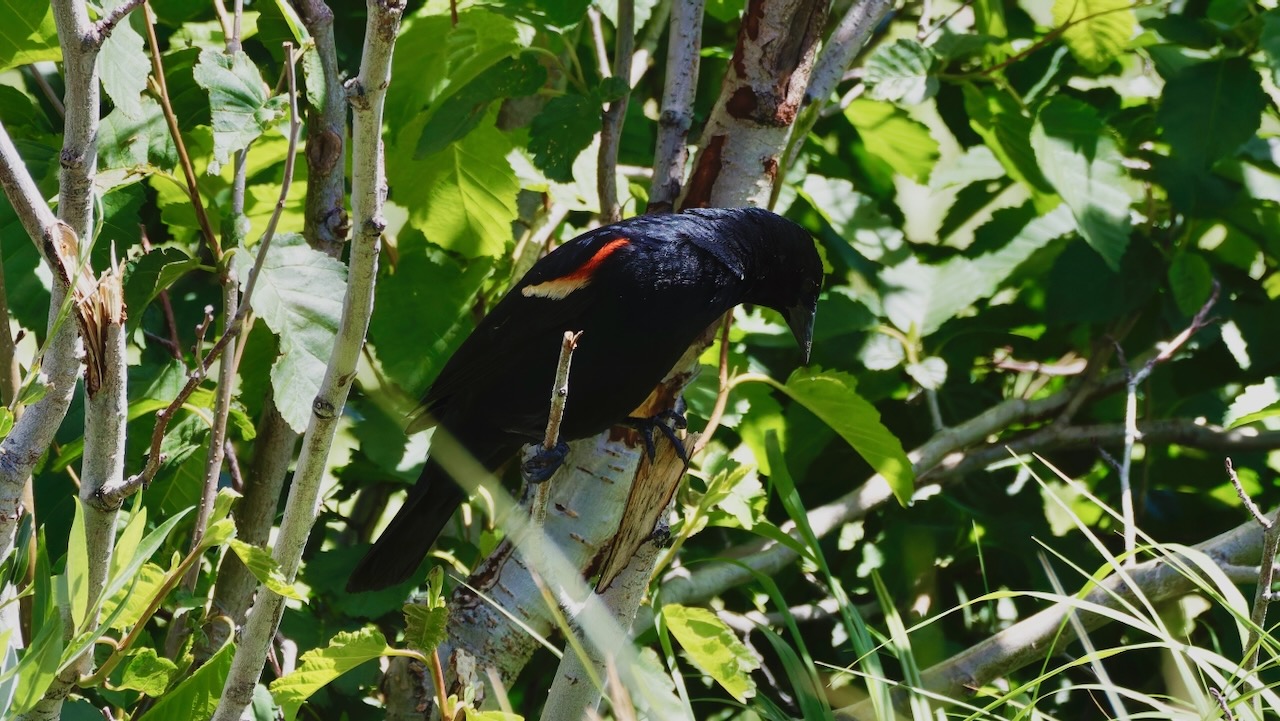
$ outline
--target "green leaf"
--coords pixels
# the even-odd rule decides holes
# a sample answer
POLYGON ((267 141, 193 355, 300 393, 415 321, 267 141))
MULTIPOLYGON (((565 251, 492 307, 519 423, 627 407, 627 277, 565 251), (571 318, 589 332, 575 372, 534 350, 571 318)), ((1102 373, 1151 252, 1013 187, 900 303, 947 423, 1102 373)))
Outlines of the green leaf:
POLYGON ((64 573, 67 579, 67 583, 71 615, 74 633, 84 630, 84 623, 88 615, 90 601, 88 588, 89 584, 88 575, 89 571, 88 556, 83 503, 77 496, 74 500, 75 512, 70 533, 68 537, 68 549, 64 573))
POLYGON ((907 364, 904 369, 910 377, 918 383, 923 389, 936 390, 942 386, 946 379, 947 373, 947 363, 941 358, 932 355, 916 363, 907 364))
POLYGON ((756 686, 750 674, 761 666, 760 660, 734 633, 721 619, 708 609, 666 603, 662 608, 663 617, 671 634, 676 638, 694 666, 715 680, 741 704, 756 694, 756 686))
POLYGON ((119 108, 114 109, 100 123, 98 143, 100 164, 103 169, 172 168, 177 165, 176 147, 167 126, 159 103, 152 96, 141 97, 136 115, 130 116, 119 108))
POLYGON ((208 168, 211 174, 217 174, 229 160, 232 153, 243 149, 283 115, 287 105, 285 96, 270 96, 256 64, 242 50, 231 55, 208 49, 201 52, 194 70, 195 81, 209 92, 214 142, 213 157, 208 168))
POLYGON ((475 323, 470 314, 476 298, 493 267, 493 260, 485 257, 460 262, 438 247, 428 243, 422 233, 411 229, 400 233, 398 262, 393 266, 384 263, 375 289, 376 299, 368 333, 376 355, 389 377, 406 390, 417 391, 424 389, 475 323), (403 312, 407 307, 416 309, 414 313, 403 312))
POLYGON ((171 719, 182 719, 186 721, 204 721, 211 718, 221 697, 235 651, 235 644, 229 642, 202 666, 160 698, 141 718, 150 721, 167 721, 171 719))
POLYGON ((840 237, 850 244, 858 253, 870 260, 885 262, 891 256, 899 256, 905 251, 904 234, 898 226, 881 212, 875 199, 855 190, 851 181, 840 178, 828 178, 813 173, 805 177, 799 192, 840 237))
POLYGON ((283 710, 286 721, 292 721, 303 703, 317 691, 351 669, 392 651, 381 632, 375 628, 370 627, 354 632, 341 632, 334 636, 327 647, 306 652, 300 657, 297 669, 291 673, 272 682, 270 688, 273 697, 283 710))
POLYGON ((1123 156, 1117 144, 1092 107, 1066 96, 1057 96, 1043 106, 1037 116, 1031 135, 1031 142, 1044 175, 1071 210, 1081 235, 1106 261, 1113 270, 1117 269, 1128 245, 1130 229, 1129 207, 1132 201, 1129 190, 1130 184, 1123 171, 1123 156))
POLYGON ((236 539, 230 539, 229 544, 231 549, 255 578, 273 592, 284 597, 305 602, 307 598, 298 591, 295 586, 288 581, 281 572, 278 564, 269 551, 236 539))
POLYGON ((1225 415, 1223 423, 1227 428, 1233 428, 1251 423, 1280 414, 1280 378, 1272 377, 1262 383, 1245 388, 1232 402, 1225 415))
POLYGON ((129 315, 130 326, 135 327, 142 317, 143 312, 158 295, 187 273, 201 267, 200 261, 174 246, 155 249, 126 263, 124 271, 125 300, 129 315))
POLYGON ((1259 46, 1265 58, 1267 67, 1271 70, 1273 83, 1280 83, 1280 9, 1273 8, 1262 15, 1263 23, 1259 41, 1259 46))
POLYGON ((14 414, 6 407, 0 407, 0 440, 3 440, 12 430, 14 423, 14 414))
POLYGON ((51 4, 45 0, 4 0, 4 32, 0 32, 0 71, 37 62, 59 60, 61 55, 51 4))
MULTIPOLYGON (((388 179, 397 192, 396 201, 410 209, 410 224, 424 233, 429 241, 447 250, 469 258, 484 256, 496 257, 503 254, 511 237, 510 223, 517 217, 515 199, 520 187, 505 155, 511 148, 510 140, 490 124, 485 124, 444 150, 418 163, 389 163, 388 179)), ((413 133, 410 127, 402 136, 413 133)))
MULTIPOLYGON (((1011 177, 1027 186, 1035 194, 1051 194, 1052 190, 1041 171, 1030 143, 1032 120, 1023 110, 1018 101, 1006 92, 990 87, 980 87, 967 83, 963 88, 965 110, 969 117, 970 125, 996 157, 1011 177)), ((1056 200, 1041 210, 1047 210, 1056 204, 1056 200)))
POLYGON ((158 656, 153 648, 143 647, 131 653, 124 663, 121 680, 115 687, 122 689, 131 689, 153 697, 160 697, 174 678, 178 676, 178 667, 169 659, 158 656))
POLYGON ((504 58, 482 72, 427 112, 428 119, 420 134, 413 157, 418 160, 443 150, 451 143, 463 137, 478 125, 494 101, 507 98, 527 96, 537 91, 546 82, 547 72, 534 54, 526 53, 514 58, 504 58))
MULTIPOLYGON (((426 7, 418 16, 406 19, 397 39, 397 51, 393 59, 392 76, 397 79, 387 90, 386 125, 392 128, 405 128, 425 108, 436 107, 499 61, 518 55, 525 49, 514 21, 486 7, 463 8, 459 11, 457 24, 453 25, 447 6, 426 7)), ((414 147, 419 136, 415 134, 405 148, 414 147)))
POLYGON ((1054 0, 1052 11, 1054 24, 1058 28, 1066 27, 1062 34, 1064 42, 1080 64, 1090 73, 1099 73, 1105 70, 1126 48, 1135 31, 1137 25, 1130 0, 1054 0))
POLYGON ((601 130, 600 104, 592 99, 576 94, 565 94, 552 99, 531 123, 528 150, 532 153, 535 166, 545 174, 547 178, 557 182, 569 182, 573 180, 572 167, 575 159, 591 144, 593 136, 601 130))
POLYGON ((1175 256, 1168 270, 1169 283, 1179 310, 1184 316, 1190 317, 1195 315, 1208 298, 1212 290, 1213 277, 1207 260, 1199 254, 1188 252, 1182 252, 1175 256))
POLYGON ((14 692, 13 706, 8 710, 15 715, 24 713, 32 708, 42 697, 56 676, 64 646, 62 617, 55 613, 46 619, 13 671, 16 672, 17 683, 14 692))
MULTIPOLYGON (((98 59, 99 73, 104 90, 118 111, 128 118, 137 119, 143 116, 141 97, 146 88, 149 75, 152 69, 150 60, 145 49, 143 37, 133 26, 129 17, 118 22, 102 45, 98 59)), ((103 10, 109 12, 124 2, 124 0, 107 0, 103 5, 103 10)))
POLYGON ((999 234, 1012 234, 1012 239, 1001 248, 974 258, 957 256, 939 265, 926 265, 914 256, 881 272, 880 281, 884 290, 884 312, 894 326, 908 332, 914 327, 921 336, 928 336, 978 300, 991 296, 1018 266, 1051 241, 1071 231, 1075 224, 1067 206, 1062 205, 1046 215, 1038 216, 1033 208, 1028 206, 997 211, 988 225, 995 226, 999 234), (1020 230, 1008 229, 1009 224, 1020 224, 1020 230))
POLYGON ((136 580, 128 586, 120 589, 103 605, 103 616, 111 617, 118 608, 120 612, 111 622, 108 628, 112 630, 123 630, 131 627, 138 623, 151 602, 162 589, 166 574, 164 569, 153 563, 144 563, 133 575, 136 580))
POLYGON ((1262 113, 1268 102, 1261 85, 1261 78, 1248 59, 1242 57, 1201 63, 1183 69, 1165 83, 1157 116, 1173 159, 1193 172, 1206 170, 1222 157, 1232 154, 1258 131, 1262 113))
POLYGON ((445 605, 432 608, 416 604, 406 604, 403 608, 405 619, 405 646, 411 649, 428 655, 447 638, 446 629, 448 618, 448 610, 445 605))
MULTIPOLYGON (((304 432, 311 416, 312 405, 325 374, 339 324, 346 283, 346 267, 335 259, 308 246, 301 235, 288 233, 276 236, 268 250, 251 301, 254 310, 279 337, 281 354, 272 368, 271 378, 275 401, 283 419, 297 432, 304 432)), ((248 281, 255 253, 243 248, 234 258, 242 284, 248 281)))
POLYGON ((921 184, 926 184, 939 157, 938 143, 924 124, 912 119, 903 111, 890 104, 861 98, 853 101, 844 111, 844 115, 857 130, 868 152, 886 162, 895 172, 921 184))
POLYGON ((834 371, 822 371, 814 367, 797 369, 782 388, 789 396, 822 420, 855 449, 886 481, 903 507, 909 503, 914 491, 915 474, 899 440, 882 424, 878 410, 856 392, 856 380, 850 375, 834 371))
POLYGON ((908 105, 918 104, 934 96, 937 92, 939 83, 937 77, 931 74, 934 58, 932 52, 914 39, 901 38, 893 42, 882 45, 876 49, 866 61, 864 80, 869 89, 869 96, 875 100, 883 100, 908 105))

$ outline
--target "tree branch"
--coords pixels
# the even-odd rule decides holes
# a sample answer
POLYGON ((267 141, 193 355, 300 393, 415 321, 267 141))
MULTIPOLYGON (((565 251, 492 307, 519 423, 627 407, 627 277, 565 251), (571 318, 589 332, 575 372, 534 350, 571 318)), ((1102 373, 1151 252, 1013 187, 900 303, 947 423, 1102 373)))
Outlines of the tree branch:
POLYGON ((312 38, 323 72, 323 77, 307 77, 309 96, 314 96, 317 90, 324 96, 321 107, 309 107, 305 150, 308 168, 307 191, 303 235, 311 246, 336 258, 340 257, 350 230, 350 221, 345 204, 345 156, 347 103, 342 87, 333 28, 334 15, 323 0, 292 0, 312 38), (323 88, 310 87, 315 83, 323 82, 323 88))
POLYGON ((647 212, 671 212, 682 188, 688 156, 686 141, 692 123, 700 61, 701 36, 705 0, 673 0, 670 22, 666 75, 658 127, 654 166, 647 212))
MULTIPOLYGON (((1137 600, 1139 591, 1151 604, 1170 599, 1214 585, 1214 581, 1203 576, 1196 563, 1182 553, 1172 552, 1165 556, 1141 563, 1121 574, 1112 574, 1077 601, 1056 604, 1007 628, 984 641, 922 672, 923 691, 950 699, 968 699, 978 689, 1005 675, 1052 655, 1077 638, 1076 631, 1066 620, 1071 615, 1077 615, 1084 630, 1097 629, 1109 619, 1089 609, 1121 609, 1137 600)), ((1195 546, 1194 550, 1207 556, 1210 562, 1220 566, 1252 565, 1259 560, 1262 541, 1255 522, 1251 519, 1236 528, 1195 546)), ((835 718, 845 721, 873 718, 870 703, 864 702, 838 710, 835 718)), ((902 709, 908 691, 901 689, 895 692, 895 703, 902 709)), ((1255 683, 1246 677, 1238 677, 1247 684, 1255 683)))
MULTIPOLYGON (((273 554, 286 581, 295 579, 302 553, 318 510, 320 485, 325 464, 356 369, 372 309, 378 252, 385 223, 382 213, 386 187, 381 134, 384 98, 390 75, 392 53, 404 6, 399 0, 370 0, 360 75, 347 86, 353 109, 353 214, 358 234, 351 251, 348 281, 340 326, 326 373, 318 391, 273 554)), ((221 699, 213 717, 214 721, 237 721, 251 700, 284 608, 284 598, 261 586, 244 628, 221 699)))
POLYGON ((627 84, 622 96, 609 104, 603 114, 601 136, 598 158, 598 188, 602 221, 607 224, 621 220, 621 208, 618 201, 617 180, 617 161, 622 129, 631 90, 630 81, 635 34, 634 21, 634 0, 618 0, 613 75, 627 84))

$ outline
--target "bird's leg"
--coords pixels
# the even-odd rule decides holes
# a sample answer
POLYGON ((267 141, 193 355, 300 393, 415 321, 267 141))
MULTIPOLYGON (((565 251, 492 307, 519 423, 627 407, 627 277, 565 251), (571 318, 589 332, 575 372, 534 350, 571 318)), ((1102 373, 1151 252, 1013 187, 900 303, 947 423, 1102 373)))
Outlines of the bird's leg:
POLYGON ((529 446, 524 458, 520 467, 522 477, 528 484, 539 484, 548 481, 564 462, 569 451, 569 446, 561 440, 554 448, 548 449, 539 444, 529 446))
POLYGON ((662 411, 648 418, 630 417, 625 418, 623 423, 635 429, 640 433, 645 445, 646 452, 652 462, 656 453, 654 437, 655 432, 661 432, 673 446, 685 466, 689 466, 690 461, 683 443, 676 435, 676 430, 681 430, 687 428, 687 421, 682 412, 683 406, 682 401, 676 408, 662 411))

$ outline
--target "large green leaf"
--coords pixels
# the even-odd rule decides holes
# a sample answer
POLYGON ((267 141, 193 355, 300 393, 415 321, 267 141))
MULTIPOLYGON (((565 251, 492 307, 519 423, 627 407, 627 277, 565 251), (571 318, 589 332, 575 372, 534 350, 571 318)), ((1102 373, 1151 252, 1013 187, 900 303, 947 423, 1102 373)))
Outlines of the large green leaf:
POLYGON ((1 6, 3 19, 0 23, 0 70, 42 61, 58 60, 61 56, 51 5, 47 0, 5 0, 1 6))
MULTIPOLYGON (((396 80, 389 86, 386 104, 386 122, 390 128, 404 128, 424 109, 438 106, 451 95, 466 87, 472 80, 503 59, 513 57, 524 49, 514 21, 483 6, 461 9, 456 26, 452 22, 446 5, 428 4, 416 15, 406 20, 397 39, 396 53, 393 59, 392 75, 396 80)), ((408 147, 415 146, 418 138, 416 134, 408 147)))
POLYGON ((722 620, 708 609, 677 604, 665 604, 662 609, 663 617, 670 632, 679 642, 691 662, 701 671, 712 678, 741 704, 755 695, 756 685, 751 675, 761 664, 760 658, 746 646, 722 620))
POLYGON ((390 650, 382 633, 375 628, 369 627, 355 632, 341 632, 334 636, 327 647, 310 650, 302 655, 295 671, 272 682, 270 688, 272 695, 283 711, 287 721, 294 720, 301 705, 317 691, 338 677, 357 666, 386 654, 390 650))
POLYGON ((573 161, 591 144, 594 135, 599 132, 601 127, 600 104, 592 99, 576 94, 569 93, 552 99, 531 123, 528 147, 533 156, 535 166, 550 179, 562 183, 573 181, 573 161))
POLYGON ((1163 137, 1169 144, 1172 157, 1191 172, 1206 170, 1219 159, 1234 152, 1258 131, 1262 113, 1268 102, 1261 85, 1261 77, 1246 57, 1204 62, 1188 67, 1167 80, 1162 93, 1157 118, 1163 129, 1163 137))
MULTIPOLYGON (((309 421, 313 402, 324 377, 339 324, 346 284, 346 267, 328 255, 312 249, 299 234, 283 234, 276 237, 269 248, 251 299, 253 309, 280 339, 280 355, 273 367, 271 376, 275 402, 284 420, 297 432, 303 432, 309 421)), ((256 250, 240 248, 235 259, 241 283, 247 282, 256 250)))
POLYGON ((882 213, 874 199, 855 190, 851 181, 841 178, 828 178, 813 173, 805 177, 799 192, 843 240, 863 256, 872 260, 888 262, 901 257, 907 252, 903 232, 893 221, 882 213))
POLYGON ((222 695, 224 684, 229 673, 236 646, 228 643, 203 665, 198 668, 188 677, 159 699, 141 718, 150 721, 167 721, 171 719, 182 719, 186 721, 204 721, 211 718, 222 695))
MULTIPOLYGON (((1000 162, 1010 176, 1026 185, 1034 195, 1052 194, 1052 189, 1045 178, 1030 145, 1032 119, 1009 93, 993 88, 967 84, 963 86, 964 103, 970 125, 1000 162)), ((1047 201, 1043 203, 1050 209, 1057 201, 1047 201)))
POLYGON ((256 65, 250 57, 242 51, 231 54, 209 50, 201 52, 194 70, 195 81, 209 92, 213 132, 213 158, 209 165, 209 172, 216 175, 228 161, 232 153, 245 148, 271 125, 283 116, 287 104, 284 95, 271 96, 256 65))
POLYGON ((1106 69, 1125 49, 1134 33, 1137 24, 1133 11, 1133 3, 1128 0, 1054 0, 1052 12, 1055 25, 1060 28, 1066 27, 1062 34, 1063 40, 1078 62, 1089 72, 1098 73, 1106 69))
POLYGON ((868 152, 882 159, 896 172, 918 183, 927 183, 931 172, 939 157, 938 143, 931 135, 927 126, 911 118, 903 111, 887 103, 864 99, 856 99, 845 109, 844 115, 857 130, 868 152))
POLYGON ((122 668, 121 679, 116 687, 122 689, 132 689, 153 697, 160 697, 169 684, 179 673, 175 664, 167 658, 158 657, 154 649, 147 647, 142 647, 129 655, 122 668))
POLYGON ((871 98, 910 105, 923 102, 937 93, 939 84, 938 79, 932 72, 934 57, 931 51, 913 39, 901 38, 876 49, 866 61, 864 80, 868 87, 871 98))
POLYGON ((99 131, 99 159, 102 169, 133 169, 149 166, 164 169, 171 169, 177 165, 176 147, 167 126, 159 103, 152 96, 141 97, 136 115, 130 115, 118 107, 102 119, 99 131))
POLYGON ((884 313, 894 325, 905 332, 914 328, 922 336, 928 336, 978 300, 991 296, 1016 268, 1052 240, 1071 231, 1075 224, 1068 209, 1064 204, 1048 214, 1040 216, 1029 206, 997 211, 987 225, 1000 235, 1011 234, 1013 238, 1000 248, 973 258, 958 256, 937 265, 928 265, 915 256, 882 271, 879 279, 884 289, 884 313))
POLYGON ((376 303, 368 332, 376 354, 386 373, 403 388, 412 392, 420 391, 437 372, 473 325, 470 313, 475 300, 493 265, 493 260, 484 257, 460 262, 438 247, 427 242, 420 231, 408 230, 400 233, 398 261, 393 268, 389 263, 383 267, 376 288, 376 303))
POLYGON ((884 477, 900 503, 906 506, 914 493, 915 472, 899 441, 881 422, 878 410, 856 392, 857 381, 851 376, 837 371, 823 371, 815 367, 797 369, 782 388, 788 395, 826 423, 861 455, 875 471, 884 477))
POLYGON ((507 98, 531 95, 546 82, 547 73, 536 55, 526 53, 513 58, 503 58, 473 78, 428 111, 428 119, 420 134, 414 154, 417 159, 439 152, 451 143, 467 134, 478 125, 494 101, 507 98))
MULTIPOLYGON (((151 66, 142 36, 133 26, 130 18, 126 18, 117 24, 102 46, 99 56, 98 65, 102 86, 118 112, 131 119, 141 118, 143 111, 141 97, 146 88, 151 66)), ((125 0, 109 0, 103 3, 104 10, 112 10, 125 0)))
POLYGON ((1112 269, 1117 269, 1128 245, 1130 229, 1129 206, 1133 201, 1123 167, 1124 158, 1110 132, 1092 107, 1066 96, 1058 96, 1046 103, 1038 114, 1031 135, 1031 142, 1044 174, 1074 215, 1080 234, 1107 262, 1112 269))
MULTIPOLYGON (((396 202, 410 209, 410 223, 424 233, 429 241, 443 248, 468 258, 484 256, 496 257, 504 253, 511 236, 510 223, 518 216, 515 201, 520 188, 506 156, 511 147, 510 140, 490 124, 484 124, 442 151, 417 162, 392 161, 388 163, 388 177, 396 202)), ((410 127, 401 136, 418 137, 410 127)))

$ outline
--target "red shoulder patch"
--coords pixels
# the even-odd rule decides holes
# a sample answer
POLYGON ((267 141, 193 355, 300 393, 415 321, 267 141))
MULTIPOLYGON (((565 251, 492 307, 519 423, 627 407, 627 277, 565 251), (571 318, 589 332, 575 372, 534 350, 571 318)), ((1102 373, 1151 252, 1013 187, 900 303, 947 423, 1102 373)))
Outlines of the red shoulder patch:
POLYGON ((609 256, 630 243, 628 238, 615 238, 602 246, 580 266, 568 274, 557 278, 524 287, 521 292, 525 297, 542 297, 552 299, 562 299, 574 292, 590 284, 597 269, 609 256))

